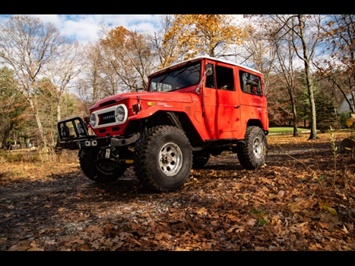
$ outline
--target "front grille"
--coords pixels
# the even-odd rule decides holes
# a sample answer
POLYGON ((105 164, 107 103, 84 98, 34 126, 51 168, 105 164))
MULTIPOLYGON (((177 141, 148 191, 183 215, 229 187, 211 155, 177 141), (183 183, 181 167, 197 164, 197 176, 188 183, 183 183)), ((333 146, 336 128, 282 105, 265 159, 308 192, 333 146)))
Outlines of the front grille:
POLYGON ((115 122, 115 112, 113 111, 109 111, 111 112, 104 113, 99 115, 99 123, 100 125, 105 124, 107 124, 115 122))

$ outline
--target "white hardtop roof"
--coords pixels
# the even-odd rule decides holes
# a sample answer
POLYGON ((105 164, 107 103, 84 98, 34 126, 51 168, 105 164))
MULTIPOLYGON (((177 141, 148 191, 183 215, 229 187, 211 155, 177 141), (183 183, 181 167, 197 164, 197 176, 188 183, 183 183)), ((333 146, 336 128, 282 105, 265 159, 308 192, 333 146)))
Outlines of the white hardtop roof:
POLYGON ((255 69, 249 67, 243 66, 245 65, 238 64, 234 62, 219 58, 207 56, 199 56, 190 59, 178 62, 164 68, 155 72, 154 74, 161 72, 172 67, 177 66, 181 64, 183 65, 185 63, 192 61, 197 61, 203 59, 208 59, 221 62, 240 67, 262 74, 261 72, 255 69))

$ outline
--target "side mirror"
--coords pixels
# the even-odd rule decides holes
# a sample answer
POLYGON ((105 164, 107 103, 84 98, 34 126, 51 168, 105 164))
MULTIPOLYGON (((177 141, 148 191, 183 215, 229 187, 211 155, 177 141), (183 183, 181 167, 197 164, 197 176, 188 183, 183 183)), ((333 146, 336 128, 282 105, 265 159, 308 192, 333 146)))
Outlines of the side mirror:
POLYGON ((209 76, 213 74, 213 69, 211 64, 207 64, 206 66, 205 75, 208 76, 209 76))

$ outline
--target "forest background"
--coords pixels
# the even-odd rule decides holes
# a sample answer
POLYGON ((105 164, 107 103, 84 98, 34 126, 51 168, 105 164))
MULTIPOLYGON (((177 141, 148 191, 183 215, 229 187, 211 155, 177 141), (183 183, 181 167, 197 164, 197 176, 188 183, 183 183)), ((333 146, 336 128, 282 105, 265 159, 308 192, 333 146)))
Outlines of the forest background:
POLYGON ((120 25, 110 28, 102 28, 102 36, 97 42, 83 45, 61 34, 55 26, 32 16, 13 16, 0 26, 0 148, 4 149, 17 148, 39 148, 52 151, 57 143, 57 121, 76 115, 87 116, 89 107, 98 100, 106 96, 131 91, 139 91, 145 88, 149 74, 177 62, 201 55, 206 55, 231 61, 257 69, 264 74, 266 91, 269 104, 269 114, 270 126, 293 126, 293 136, 299 135, 298 127, 310 128, 310 139, 316 139, 318 131, 347 127, 346 121, 355 110, 355 40, 355 14, 316 15, 295 14, 283 15, 274 14, 266 15, 245 15, 247 23, 236 24, 232 16, 211 14, 163 15, 160 30, 152 34, 131 31, 120 25), (339 113, 339 106, 345 103, 346 109, 339 113))

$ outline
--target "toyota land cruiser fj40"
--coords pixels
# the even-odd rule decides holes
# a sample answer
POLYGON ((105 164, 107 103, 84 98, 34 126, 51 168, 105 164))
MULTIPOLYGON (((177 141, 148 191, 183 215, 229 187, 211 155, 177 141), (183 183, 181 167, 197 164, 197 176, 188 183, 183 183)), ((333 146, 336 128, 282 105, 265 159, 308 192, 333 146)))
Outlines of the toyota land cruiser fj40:
POLYGON ((144 187, 156 192, 171 192, 182 188, 190 175, 191 169, 204 167, 212 156, 216 156, 225 151, 230 151, 235 154, 242 167, 250 170, 259 168, 264 165, 267 152, 267 136, 269 127, 267 103, 262 72, 224 60, 210 57, 198 57, 167 67, 148 76, 148 85, 145 91, 124 93, 110 96, 96 102, 90 109, 90 117, 85 119, 77 116, 59 121, 58 126, 60 146, 67 149, 77 149, 81 169, 88 178, 97 182, 112 182, 123 176, 128 167, 133 166, 135 174, 144 187))

